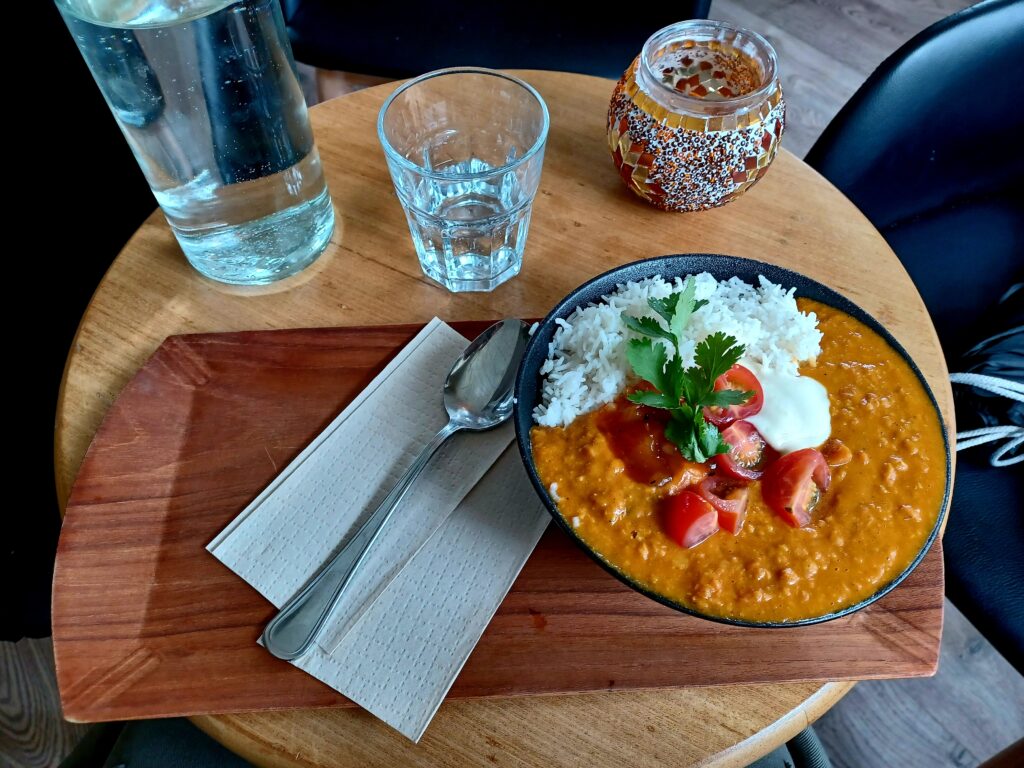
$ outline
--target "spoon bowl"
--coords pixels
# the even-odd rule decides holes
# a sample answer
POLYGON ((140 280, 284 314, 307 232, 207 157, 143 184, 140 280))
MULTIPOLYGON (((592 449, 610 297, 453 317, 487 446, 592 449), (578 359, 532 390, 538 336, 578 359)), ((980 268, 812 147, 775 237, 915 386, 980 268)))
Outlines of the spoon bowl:
POLYGON ((508 419, 512 413, 515 381, 520 361, 529 340, 529 325, 517 319, 506 319, 489 327, 471 343, 453 365, 444 386, 444 404, 451 422, 466 430, 481 431, 496 427, 508 419))

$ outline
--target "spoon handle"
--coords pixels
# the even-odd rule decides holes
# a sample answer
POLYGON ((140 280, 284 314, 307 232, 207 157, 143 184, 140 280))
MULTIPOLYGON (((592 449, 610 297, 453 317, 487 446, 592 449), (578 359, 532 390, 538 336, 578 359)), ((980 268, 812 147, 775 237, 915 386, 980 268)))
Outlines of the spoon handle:
POLYGON ((396 507, 434 454, 449 437, 459 430, 459 426, 449 422, 426 445, 415 461, 349 542, 330 560, 320 570, 302 590, 287 602, 265 628, 262 638, 265 647, 276 657, 287 660, 295 659, 305 653, 316 638, 354 573, 396 507))

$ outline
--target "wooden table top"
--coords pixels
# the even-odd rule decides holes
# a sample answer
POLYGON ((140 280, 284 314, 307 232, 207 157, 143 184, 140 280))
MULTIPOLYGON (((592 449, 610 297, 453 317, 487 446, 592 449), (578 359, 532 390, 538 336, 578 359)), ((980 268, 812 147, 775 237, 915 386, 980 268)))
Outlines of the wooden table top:
MULTIPOLYGON (((603 134, 611 81, 572 74, 534 71, 520 73, 547 99, 551 128, 522 274, 490 294, 449 294, 423 278, 375 135, 376 112, 394 85, 379 86, 321 104, 310 115, 337 213, 337 227, 326 253, 304 273, 271 286, 246 289, 205 280, 188 266, 161 214, 154 212, 128 243, 97 288, 70 350, 57 411, 55 442, 56 482, 63 507, 87 447, 114 398, 167 335, 192 332, 423 322, 436 315, 446 320, 485 320, 507 315, 542 316, 569 290, 599 272, 642 257, 681 252, 712 252, 757 258, 801 271, 847 295, 887 326, 915 359, 930 384, 952 430, 952 397, 942 352, 925 307, 901 264, 876 230, 844 196, 817 173, 783 149, 766 177, 742 198, 718 210, 672 215, 654 210, 628 193, 614 170, 603 134)), ((594 765, 744 765, 797 733, 832 706, 852 685, 848 683, 802 683, 446 702, 419 745, 414 745, 362 710, 333 709, 196 717, 197 725, 256 764, 276 766, 411 765, 556 765, 568 757, 594 765)))

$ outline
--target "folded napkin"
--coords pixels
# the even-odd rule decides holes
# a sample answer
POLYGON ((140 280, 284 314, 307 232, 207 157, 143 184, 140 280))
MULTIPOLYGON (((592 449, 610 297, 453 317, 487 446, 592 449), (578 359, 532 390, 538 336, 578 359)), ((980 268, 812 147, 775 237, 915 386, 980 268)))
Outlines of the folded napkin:
MULTIPOLYGON (((293 663, 345 694, 413 740, 419 739, 544 529, 549 518, 533 491, 511 440, 510 424, 486 433, 459 433, 437 454, 394 513, 355 575, 312 650, 293 663)), ((343 412, 207 547, 214 555, 280 608, 355 532, 447 419, 440 396, 449 369, 468 341, 436 318, 423 329, 343 412)))

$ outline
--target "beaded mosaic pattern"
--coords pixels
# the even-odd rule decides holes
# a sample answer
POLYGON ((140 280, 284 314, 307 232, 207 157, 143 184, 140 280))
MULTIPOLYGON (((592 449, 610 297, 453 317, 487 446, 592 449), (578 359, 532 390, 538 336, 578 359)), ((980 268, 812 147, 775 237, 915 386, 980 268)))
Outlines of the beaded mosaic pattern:
POLYGON ((719 206, 735 198, 762 177, 776 154, 784 127, 785 105, 779 88, 762 104, 744 113, 709 118, 671 112, 650 98, 637 85, 635 75, 638 62, 634 61, 614 89, 608 113, 608 142, 617 168, 624 182, 636 194, 656 207, 670 211, 697 211, 719 206))

